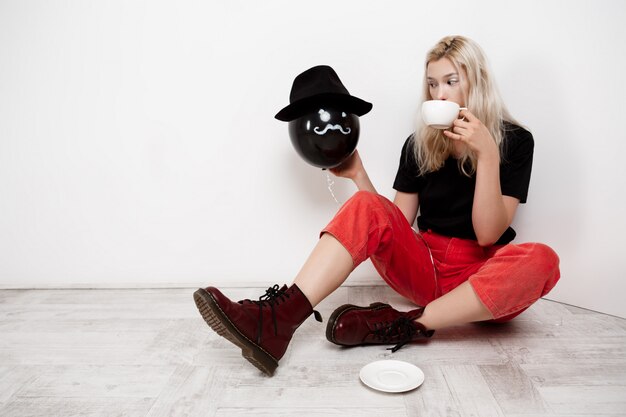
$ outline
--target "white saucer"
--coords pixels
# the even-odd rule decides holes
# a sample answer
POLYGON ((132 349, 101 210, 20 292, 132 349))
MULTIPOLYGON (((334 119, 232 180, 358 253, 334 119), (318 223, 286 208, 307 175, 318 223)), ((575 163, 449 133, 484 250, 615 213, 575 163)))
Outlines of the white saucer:
POLYGON ((380 360, 365 365, 361 370, 359 376, 362 382, 369 387, 380 391, 396 393, 408 391, 418 387, 424 382, 424 374, 422 370, 414 365, 403 361, 393 360, 380 360))

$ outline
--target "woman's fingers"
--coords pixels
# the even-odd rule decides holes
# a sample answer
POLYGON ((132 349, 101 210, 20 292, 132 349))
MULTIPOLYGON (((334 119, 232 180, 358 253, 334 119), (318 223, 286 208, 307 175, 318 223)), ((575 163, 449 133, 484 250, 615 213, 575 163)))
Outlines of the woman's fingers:
POLYGON ((460 127, 467 127, 471 125, 472 124, 468 121, 459 118, 459 119, 454 120, 453 125, 453 126, 460 127))
POLYGON ((467 128, 463 127, 455 126, 450 130, 444 130, 444 134, 452 139, 461 140, 467 143, 474 133, 474 129, 470 127, 467 128), (449 135, 446 134, 449 133, 449 135))
POLYGON ((452 139, 457 140, 462 140, 462 136, 458 134, 448 130, 444 130, 443 133, 446 136, 452 139))

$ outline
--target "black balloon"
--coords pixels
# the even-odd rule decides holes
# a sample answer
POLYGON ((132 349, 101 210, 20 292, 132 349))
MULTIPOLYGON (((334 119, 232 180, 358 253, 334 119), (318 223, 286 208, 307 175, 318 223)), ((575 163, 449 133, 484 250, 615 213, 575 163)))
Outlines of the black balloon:
POLYGON ((289 135, 296 151, 305 161, 314 166, 322 168, 333 168, 338 166, 353 154, 356 148, 359 136, 360 128, 358 116, 330 107, 322 107, 288 123, 289 135))

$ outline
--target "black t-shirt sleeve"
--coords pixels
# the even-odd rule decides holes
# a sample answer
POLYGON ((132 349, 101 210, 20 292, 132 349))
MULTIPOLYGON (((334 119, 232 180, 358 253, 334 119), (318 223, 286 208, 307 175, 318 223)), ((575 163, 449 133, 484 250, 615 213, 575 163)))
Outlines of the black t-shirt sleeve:
POLYGON ((505 132, 506 138, 503 151, 503 157, 501 162, 500 173, 501 191, 503 195, 514 197, 520 200, 520 203, 526 203, 530 181, 532 166, 534 146, 534 141, 531 133, 521 127, 509 125, 509 129, 505 132))
POLYGON ((398 169, 394 183, 393 188, 398 191, 408 193, 416 193, 420 191, 421 185, 420 177, 418 177, 418 171, 417 164, 415 160, 411 138, 413 137, 409 135, 402 148, 398 169))

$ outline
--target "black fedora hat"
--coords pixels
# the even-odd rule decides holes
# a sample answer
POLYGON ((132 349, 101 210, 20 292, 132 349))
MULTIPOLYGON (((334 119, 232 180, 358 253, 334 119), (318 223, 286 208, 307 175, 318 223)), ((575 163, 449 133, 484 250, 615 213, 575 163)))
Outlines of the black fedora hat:
POLYGON ((294 80, 290 94, 290 104, 278 112, 275 116, 276 119, 283 121, 289 121, 294 120, 313 110, 315 106, 324 105, 335 104, 342 107, 342 110, 361 116, 369 112, 372 108, 372 104, 356 97, 350 95, 348 91, 342 83, 336 73, 330 66, 320 65, 309 69, 298 75, 294 80))

